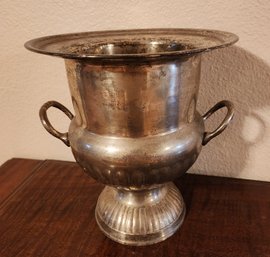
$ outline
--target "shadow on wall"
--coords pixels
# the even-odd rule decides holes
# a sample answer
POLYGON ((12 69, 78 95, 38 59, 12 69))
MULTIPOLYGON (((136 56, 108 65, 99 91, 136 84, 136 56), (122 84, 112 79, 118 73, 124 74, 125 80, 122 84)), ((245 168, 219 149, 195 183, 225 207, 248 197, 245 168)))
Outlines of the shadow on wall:
MULTIPOLYGON (((231 100, 235 106, 235 115, 233 121, 224 132, 204 147, 196 163, 190 170, 193 173, 197 173, 222 176, 227 176, 266 180, 270 180, 269 170, 270 132, 270 67, 259 58, 244 50, 238 47, 231 47, 207 53, 203 56, 202 65, 201 82, 198 105, 198 110, 202 113, 204 113, 217 102, 224 99, 231 100)), ((225 110, 216 113, 212 118, 207 121, 206 126, 207 130, 213 130, 224 117, 225 110)))

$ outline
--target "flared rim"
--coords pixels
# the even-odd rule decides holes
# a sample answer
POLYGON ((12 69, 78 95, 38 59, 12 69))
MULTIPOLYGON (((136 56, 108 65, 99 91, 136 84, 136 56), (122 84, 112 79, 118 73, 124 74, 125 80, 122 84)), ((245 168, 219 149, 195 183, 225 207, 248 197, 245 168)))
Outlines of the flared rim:
POLYGON ((25 43, 25 47, 29 50, 42 54, 56 56, 68 59, 111 60, 124 60, 141 58, 146 59, 172 58, 182 56, 196 54, 231 45, 238 41, 238 36, 232 33, 218 30, 192 29, 185 29, 180 28, 176 29, 146 29, 99 31, 64 34, 42 37, 31 40, 25 43))

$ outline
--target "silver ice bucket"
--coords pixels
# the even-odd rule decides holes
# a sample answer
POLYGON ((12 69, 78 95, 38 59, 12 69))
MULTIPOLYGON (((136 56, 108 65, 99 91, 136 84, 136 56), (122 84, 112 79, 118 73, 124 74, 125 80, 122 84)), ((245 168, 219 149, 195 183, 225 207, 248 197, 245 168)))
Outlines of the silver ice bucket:
POLYGON ((234 44, 239 39, 234 34, 220 31, 192 29, 148 29, 144 30, 109 31, 91 32, 51 36, 35 39, 26 43, 26 48, 35 52, 64 58, 75 115, 58 102, 49 101, 40 108, 40 117, 43 125, 48 132, 70 146, 76 160, 86 173, 106 186, 99 197, 96 208, 96 220, 101 230, 110 238, 120 243, 132 245, 146 245, 164 240, 173 234, 183 222, 185 213, 185 206, 180 192, 172 182, 188 170, 196 160, 202 147, 226 128, 233 116, 233 104, 228 101, 221 101, 202 116, 196 109, 200 81, 201 53, 234 44), (63 111, 71 120, 69 130, 66 134, 55 130, 49 121, 46 112, 51 106, 63 111), (212 132, 205 131, 204 123, 214 112, 223 107, 227 107, 227 114, 219 126, 212 132))

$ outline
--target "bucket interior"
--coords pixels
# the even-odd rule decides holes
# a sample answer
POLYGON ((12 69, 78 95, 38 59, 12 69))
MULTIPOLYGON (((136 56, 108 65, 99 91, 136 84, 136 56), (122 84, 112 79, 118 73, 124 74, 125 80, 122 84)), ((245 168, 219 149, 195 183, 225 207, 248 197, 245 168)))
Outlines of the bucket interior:
POLYGON ((166 52, 172 52, 192 49, 195 47, 190 44, 178 42, 168 40, 164 41, 160 40, 159 42, 155 41, 143 42, 137 41, 133 42, 127 41, 123 41, 111 43, 98 43, 96 44, 84 42, 86 43, 72 45, 63 50, 68 52, 81 55, 121 55, 152 54, 156 54, 166 52))

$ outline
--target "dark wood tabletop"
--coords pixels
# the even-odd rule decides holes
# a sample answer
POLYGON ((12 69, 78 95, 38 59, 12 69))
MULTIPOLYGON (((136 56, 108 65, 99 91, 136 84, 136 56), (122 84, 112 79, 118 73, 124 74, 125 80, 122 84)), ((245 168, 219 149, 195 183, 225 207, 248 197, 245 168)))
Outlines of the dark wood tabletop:
POLYGON ((187 206, 187 212, 185 220, 181 228, 171 237, 163 242, 154 245, 140 247, 120 245, 105 237, 99 229, 95 221, 94 214, 95 204, 103 186, 85 175, 76 163, 50 160, 45 161, 22 159, 11 159, 0 167, 0 257, 71 257, 108 256, 113 257, 146 256, 215 257, 270 257, 270 183, 263 182, 187 174, 176 182, 182 193, 187 206))

